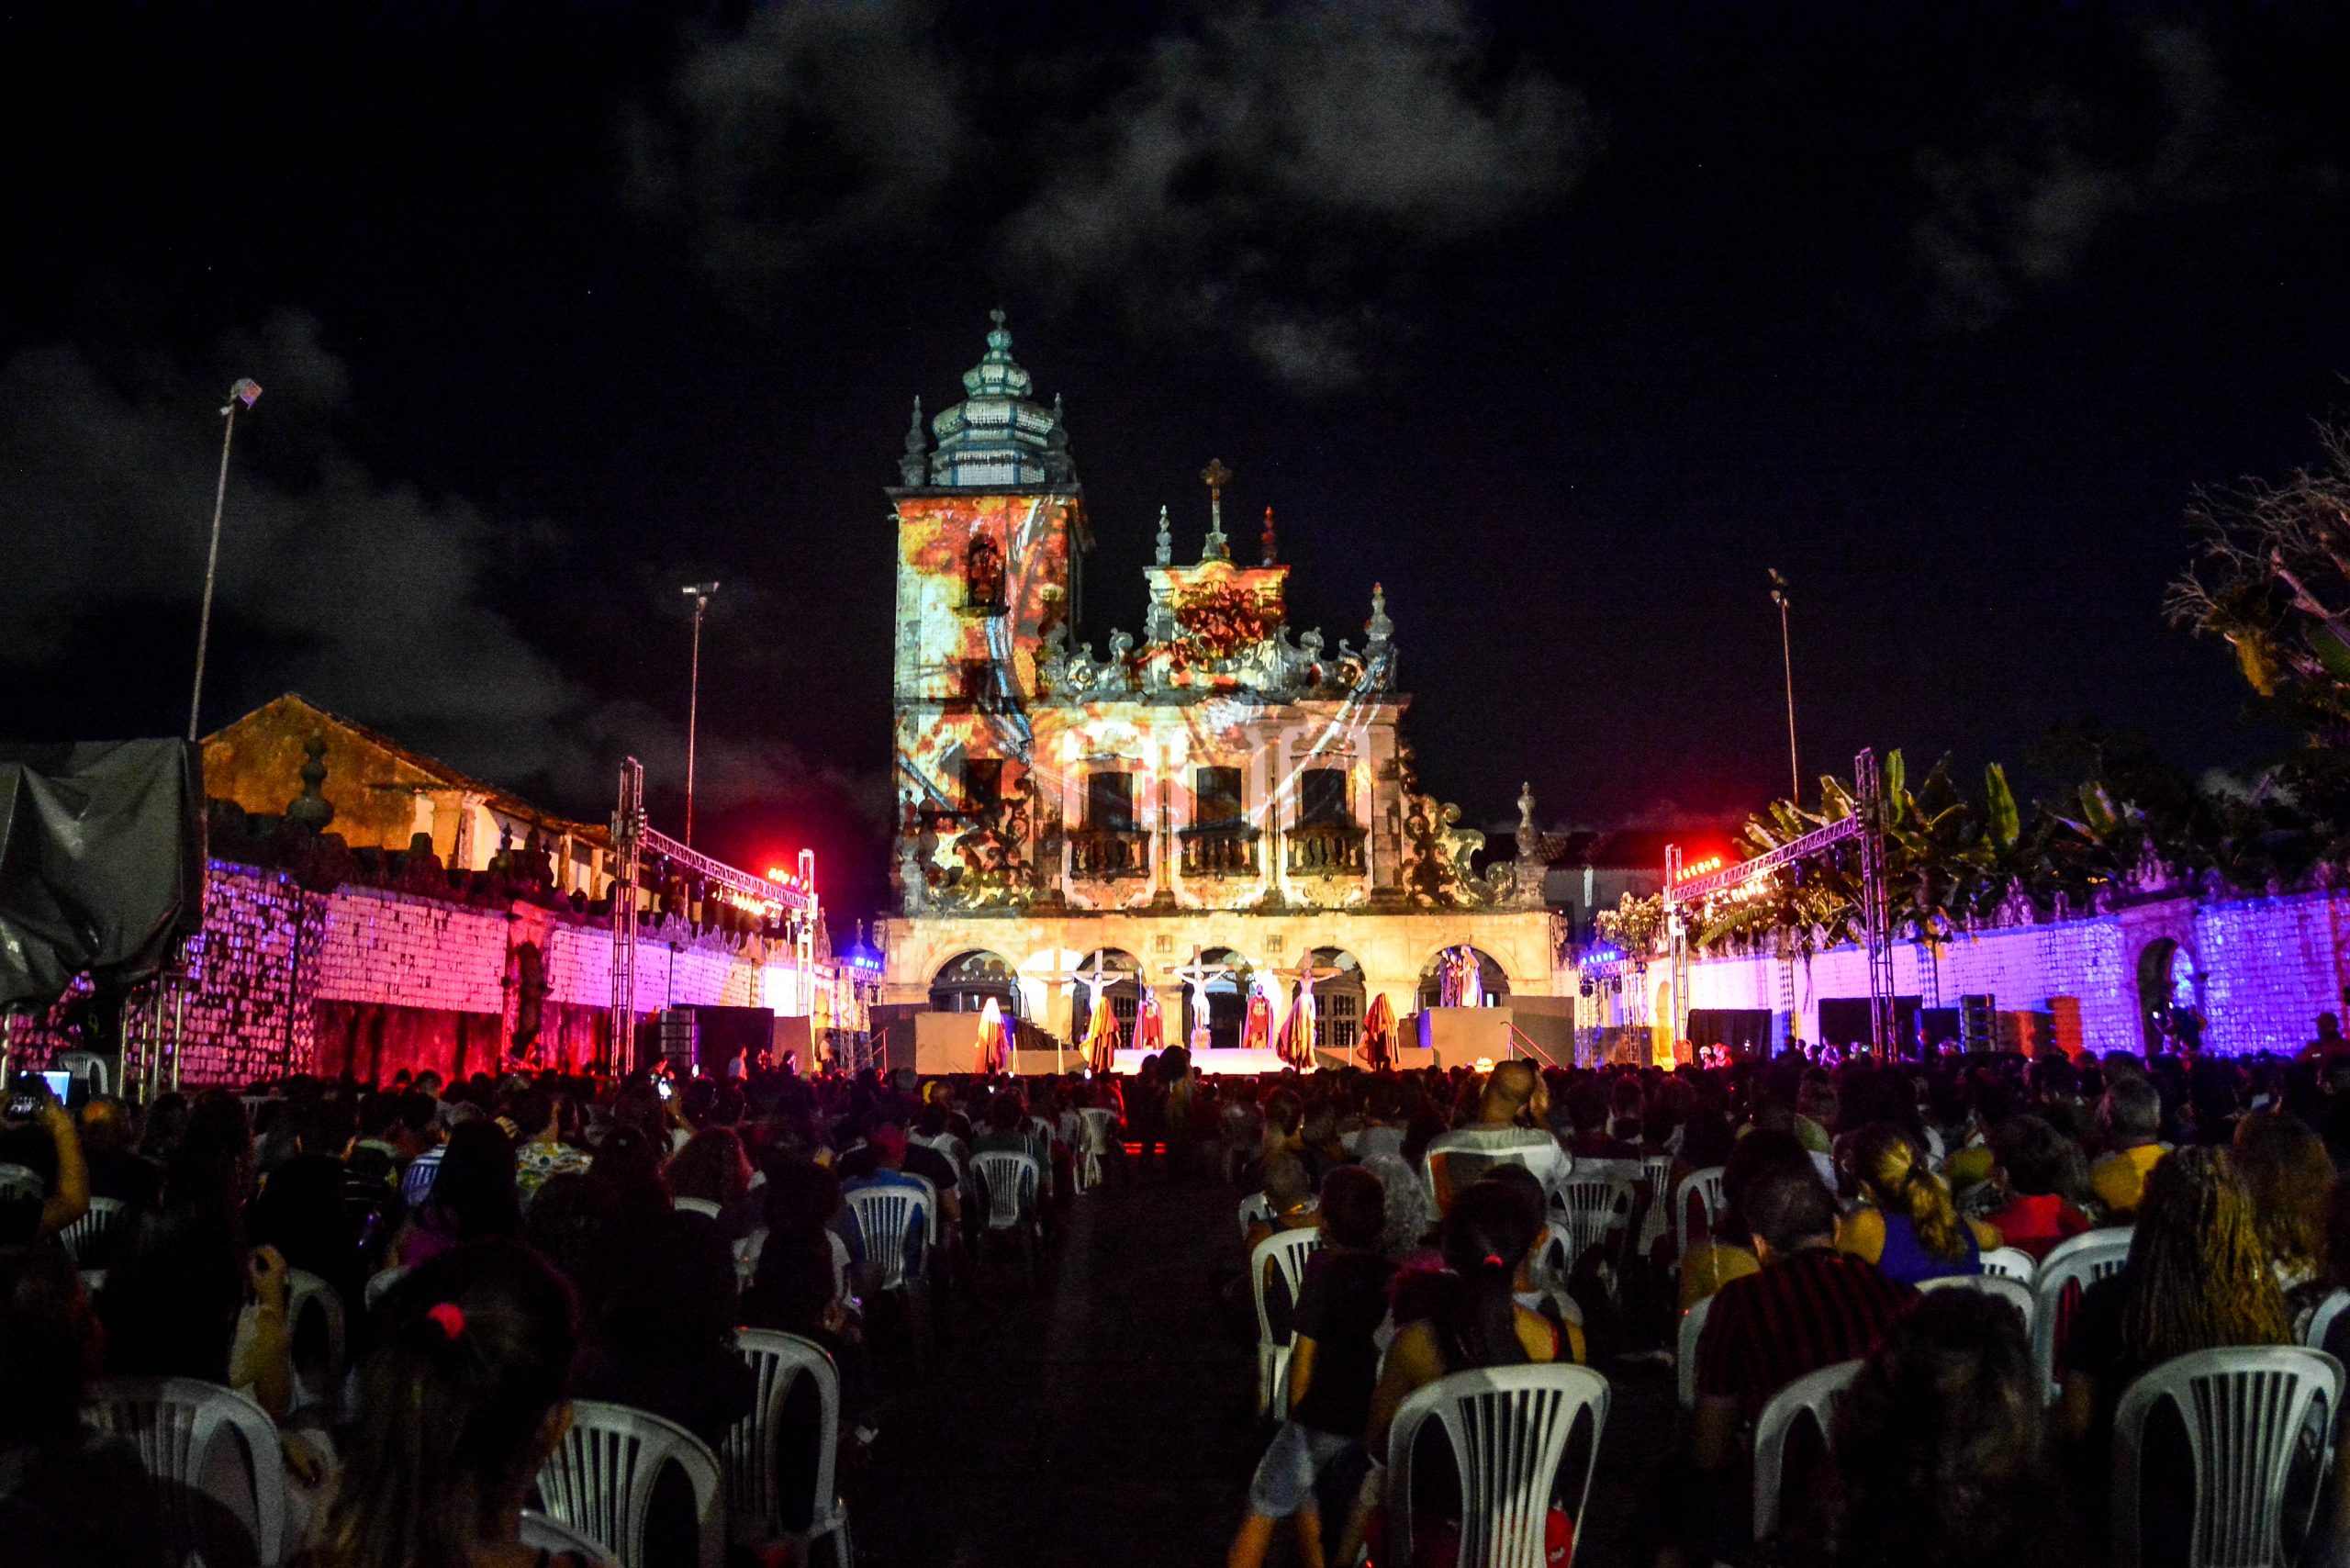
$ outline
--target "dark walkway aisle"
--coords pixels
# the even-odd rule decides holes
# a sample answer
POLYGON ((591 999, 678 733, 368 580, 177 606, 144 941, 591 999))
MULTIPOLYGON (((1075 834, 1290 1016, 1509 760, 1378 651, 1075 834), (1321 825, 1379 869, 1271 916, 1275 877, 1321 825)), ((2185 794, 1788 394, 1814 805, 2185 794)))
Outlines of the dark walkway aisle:
POLYGON ((992 1260, 984 1274, 990 1303, 925 1371, 907 1375, 855 1510, 859 1551, 887 1568, 972 1568, 1058 1563, 1189 1568, 1222 1562, 1258 1451, 1248 1422, 1253 1362, 1215 1323, 1207 1281, 1212 1267, 1237 1260, 1230 1196, 1215 1185, 1165 1185, 1122 1183, 1080 1198, 1032 1294, 1024 1292, 1016 1261, 992 1260))

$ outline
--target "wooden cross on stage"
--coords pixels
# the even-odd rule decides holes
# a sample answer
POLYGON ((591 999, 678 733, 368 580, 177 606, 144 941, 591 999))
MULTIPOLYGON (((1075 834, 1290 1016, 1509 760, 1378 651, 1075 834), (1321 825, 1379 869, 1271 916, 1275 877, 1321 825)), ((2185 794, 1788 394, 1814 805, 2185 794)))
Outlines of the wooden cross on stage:
POLYGON ((1191 1042, 1197 1049, 1209 1029, 1210 1007, 1207 989, 1216 979, 1234 976, 1235 971, 1229 964, 1205 962, 1199 946, 1195 946, 1189 964, 1169 967, 1169 972, 1184 982, 1189 995, 1192 1022, 1191 1042))

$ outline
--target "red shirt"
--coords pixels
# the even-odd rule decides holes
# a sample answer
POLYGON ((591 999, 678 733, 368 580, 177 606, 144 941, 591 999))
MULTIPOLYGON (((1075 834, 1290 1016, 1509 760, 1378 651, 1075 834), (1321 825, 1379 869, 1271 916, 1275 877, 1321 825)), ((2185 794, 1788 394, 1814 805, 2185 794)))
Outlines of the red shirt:
POLYGON ((1807 1373, 1872 1352, 1893 1320, 1917 1297, 1913 1288, 1889 1279, 1866 1260, 1825 1248, 1809 1248, 1767 1266, 1759 1272, 1731 1280, 1714 1296, 1697 1349, 1697 1388, 1702 1395, 1737 1398, 1743 1411, 1751 1415, 1782 1387, 1807 1373))
POLYGON ((1986 1218, 1986 1222, 1998 1230, 2005 1245, 2026 1252, 2038 1262, 2061 1241, 2092 1229, 2090 1219, 2082 1211, 2057 1194, 2020 1195, 1986 1218))

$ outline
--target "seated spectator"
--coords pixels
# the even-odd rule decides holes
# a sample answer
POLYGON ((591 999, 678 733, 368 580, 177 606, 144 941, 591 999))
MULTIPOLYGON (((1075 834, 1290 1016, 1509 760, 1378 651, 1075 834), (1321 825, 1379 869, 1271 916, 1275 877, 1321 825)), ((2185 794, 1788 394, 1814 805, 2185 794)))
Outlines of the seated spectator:
POLYGON ((579 1318, 583 1325, 597 1322, 610 1295, 616 1244, 618 1201, 610 1187, 578 1172, 565 1172, 548 1178, 524 1215, 520 1239, 565 1276, 580 1304, 579 1318))
POLYGON ((707 1216, 674 1210, 613 1238, 618 1249, 609 1299, 581 1359, 577 1394, 650 1410, 684 1425, 714 1449, 722 1446, 727 1432, 752 1406, 755 1377, 735 1350, 736 1268, 731 1249, 707 1216))
POLYGON ((84 1375, 97 1367, 102 1338, 71 1265, 54 1250, 20 1247, 0 1250, 0 1534, 8 1562, 28 1568, 163 1567, 169 1559, 162 1511, 136 1449, 123 1439, 104 1436, 84 1422, 81 1408, 84 1375))
POLYGON ((130 1257, 111 1270, 97 1305, 106 1333, 108 1372, 118 1374, 191 1377, 246 1391, 275 1418, 289 1414, 295 1391, 285 1318, 286 1265, 274 1248, 250 1246, 243 1208, 253 1169, 250 1126, 238 1097, 215 1089, 198 1095, 165 1176, 155 1222, 142 1228, 130 1257))
POLYGON ((2012 1306, 1971 1290, 1932 1292, 1891 1327, 1837 1407, 1832 1423, 1832 1476, 1821 1557, 1834 1568, 1877 1568, 1895 1563, 1924 1568, 1979 1568, 1989 1563, 2049 1568, 2083 1560, 2061 1491, 2051 1484, 2044 1442, 2043 1403, 2023 1323, 2012 1306))
POLYGON ((2077 1147, 2040 1116, 2016 1115, 2002 1123, 1992 1135, 1992 1148, 2009 1198, 1988 1213, 1984 1222, 1997 1231, 2003 1245, 2022 1249, 2037 1262, 2060 1242, 2092 1228, 2092 1221, 2074 1200, 2086 1181, 2077 1147))
POLYGON ((0 1123, 0 1172, 22 1172, 0 1185, 0 1246, 26 1244, 55 1236, 86 1214, 90 1192, 80 1138, 72 1114, 50 1093, 42 1078, 24 1074, 34 1106, 29 1117, 0 1123))
POLYGON ((2236 1122, 2232 1139, 2232 1162, 2252 1202, 2255 1222, 2296 1327, 2305 1323, 2331 1286, 2325 1276, 2325 1217, 2335 1176, 2322 1141, 2300 1120, 2282 1111, 2264 1110, 2246 1114, 2236 1122))
POLYGON ((1955 1213, 1948 1189, 1927 1167, 1925 1159, 1908 1133, 1888 1123, 1874 1123, 1862 1129, 1852 1145, 1852 1172, 1863 1205, 1837 1228, 1839 1249, 1875 1265, 1886 1278, 1911 1286, 1925 1279, 1981 1272, 1980 1250, 2001 1245, 1999 1232, 1979 1222, 1964 1219, 1955 1213))
POLYGON ((1262 1193, 1272 1212, 1271 1222, 1253 1217, 1244 1238, 1245 1249, 1252 1254, 1259 1243, 1277 1231, 1309 1228, 1318 1223, 1318 1207, 1304 1161, 1292 1153, 1277 1153, 1264 1163, 1262 1193))
POLYGON ((2157 1141, 2163 1117, 2160 1092, 2143 1076, 2126 1072, 2111 1081, 2100 1104, 2099 1120, 2109 1153, 2090 1170, 2093 1193, 2103 1209, 2106 1224, 2129 1224, 2138 1209, 2148 1174, 2167 1153, 2157 1141))
POLYGON ((665 1173, 677 1206, 703 1205, 730 1241, 740 1239, 750 1231, 754 1213, 749 1204, 751 1166, 739 1137, 731 1127, 711 1126, 696 1133, 668 1163, 665 1173))
MULTIPOLYGON (((924 1216, 921 1212, 930 1200, 923 1182, 907 1174, 902 1168, 909 1146, 904 1131, 893 1123, 882 1123, 874 1126, 865 1147, 874 1160, 867 1174, 842 1181, 843 1194, 871 1188, 897 1187, 911 1191, 915 1196, 914 1210, 902 1238, 863 1236, 862 1246, 868 1258, 893 1243, 902 1248, 909 1274, 920 1266, 930 1226, 940 1221, 940 1215, 924 1216)), ((936 1159, 934 1151, 923 1151, 936 1159)))
POLYGON ((493 1122, 477 1118, 462 1123, 453 1130, 429 1196, 412 1215, 398 1249, 402 1264, 413 1267, 449 1248, 482 1239, 513 1239, 521 1228, 513 1150, 505 1132, 493 1122))
POLYGON ((1251 1482, 1248 1512, 1228 1554, 1229 1568, 1259 1568, 1280 1520, 1294 1519, 1300 1560, 1308 1568, 1319 1568, 1324 1560, 1321 1513, 1314 1493, 1323 1474, 1343 1455, 1360 1447, 1381 1361, 1372 1337, 1388 1314, 1387 1286, 1394 1267, 1378 1250, 1384 1228, 1384 1194, 1377 1178, 1356 1167, 1333 1170, 1322 1191, 1322 1245, 1307 1261, 1292 1320, 1292 1350, 1288 1372, 1288 1417, 1278 1429, 1251 1482))
POLYGON ((2260 1235, 2254 1204, 2224 1150, 2195 1147, 2155 1163, 2145 1182, 2126 1266, 2085 1290, 2062 1350, 2063 1428, 2069 1437, 2102 1439, 2109 1434, 2111 1413, 2131 1381, 2163 1361, 2188 1352, 2227 1346, 2291 1343, 2289 1320, 2269 1253, 2260 1235))
POLYGON ((450 1249, 425 1262, 393 1288, 381 1305, 378 1343, 361 1369, 350 1450, 325 1514, 319 1545, 298 1562, 302 1568, 588 1568, 590 1561, 572 1552, 552 1557, 520 1545, 519 1520, 539 1471, 570 1428, 569 1377, 576 1347, 573 1299, 562 1278, 524 1248, 490 1240, 450 1249))
POLYGON ((1754 1273, 1761 1268, 1745 1209, 1745 1197, 1755 1178, 1766 1169, 1784 1166, 1817 1173, 1808 1152, 1791 1130, 1751 1130, 1729 1150, 1723 1170, 1723 1203, 1719 1219, 1707 1229, 1692 1228, 1690 1249, 1681 1260, 1679 1305, 1683 1312, 1717 1293, 1729 1281, 1754 1273))
MULTIPOLYGON (((1395 1416, 1410 1394, 1451 1372, 1478 1368, 1556 1361, 1568 1352, 1568 1343, 1556 1325, 1514 1300, 1515 1276, 1542 1238, 1540 1218, 1514 1187, 1483 1180, 1462 1188, 1443 1223, 1444 1271, 1410 1275, 1399 1282, 1394 1308, 1397 1328, 1371 1394, 1364 1444, 1371 1457, 1383 1461, 1395 1416)), ((1422 1557, 1443 1553, 1458 1532, 1443 1524, 1440 1509, 1420 1525, 1425 1533, 1416 1548, 1422 1557)), ((1351 1563, 1371 1519, 1367 1509, 1360 1508, 1334 1561, 1351 1563)), ((1553 1532, 1565 1522, 1553 1509, 1553 1532)))
POLYGON ((1608 1126, 1609 1091, 1599 1078, 1586 1076, 1572 1081, 1564 1099, 1569 1130, 1561 1141, 1574 1158, 1575 1169, 1583 1173, 1605 1176, 1636 1173, 1639 1151, 1637 1144, 1617 1135, 1608 1126))
POLYGON ((1836 1203, 1807 1162, 1802 1166, 1775 1161, 1755 1174, 1742 1200, 1762 1270, 1729 1281, 1716 1294, 1697 1347, 1697 1399, 1693 1444, 1697 1468, 1712 1473, 1729 1469, 1738 1455, 1737 1432, 1781 1387, 1813 1370, 1869 1353, 1916 1294, 1864 1260, 1836 1249, 1836 1203))
POLYGON ((1379 1181, 1384 1193, 1383 1223, 1381 1250, 1389 1260, 1399 1264, 1422 1257, 1434 1257, 1427 1250, 1437 1223, 1433 1204, 1422 1177, 1397 1154, 1373 1151, 1361 1157, 1360 1164, 1379 1181))
POLYGON ((113 1095, 95 1095, 82 1106, 79 1115, 79 1132, 91 1195, 123 1203, 130 1209, 142 1212, 152 1208, 159 1195, 162 1174, 160 1165, 133 1152, 135 1117, 122 1100, 113 1095))
MULTIPOLYGON (((1559 1142, 1544 1125, 1549 1107, 1547 1086, 1531 1063, 1512 1059, 1496 1065, 1480 1092, 1474 1119, 1431 1140, 1427 1147, 1427 1160, 1434 1172, 1438 1210, 1449 1212, 1451 1196, 1470 1184, 1490 1166, 1512 1154, 1550 1160, 1559 1153, 1559 1142)), ((1600 1120, 1605 1121, 1605 1095, 1600 1103, 1600 1120)))
MULTIPOLYGON (((915 1141, 895 1124, 884 1124, 894 1136, 890 1142, 899 1151, 894 1167, 901 1174, 928 1180, 940 1204, 942 1236, 960 1223, 959 1172, 950 1155, 929 1144, 915 1141)), ((882 1165, 882 1155, 875 1141, 882 1133, 878 1126, 864 1148, 839 1159, 834 1168, 845 1183, 871 1177, 882 1165)), ((945 1116, 934 1109, 925 1117, 934 1117, 942 1136, 945 1128, 945 1116)))
POLYGON ((527 1206, 552 1176, 588 1170, 593 1159, 588 1151, 564 1139, 562 1104, 554 1096, 542 1090, 527 1090, 515 1094, 509 1103, 508 1117, 516 1144, 515 1162, 518 1202, 527 1206))

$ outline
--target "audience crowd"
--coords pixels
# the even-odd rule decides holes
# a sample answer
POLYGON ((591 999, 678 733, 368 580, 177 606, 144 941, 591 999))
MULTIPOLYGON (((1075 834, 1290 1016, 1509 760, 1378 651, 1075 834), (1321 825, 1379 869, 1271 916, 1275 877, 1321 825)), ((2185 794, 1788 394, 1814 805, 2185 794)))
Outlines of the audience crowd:
MULTIPOLYGON (((1241 1193, 1241 1258, 1214 1285, 1236 1339, 1259 1339, 1259 1294, 1286 1357, 1259 1400, 1267 1443, 1237 1511, 1229 1562, 1450 1562, 1474 1521, 1440 1440, 1414 1472, 1410 1540, 1390 1540, 1382 1471, 1398 1414, 1416 1391, 1468 1369, 1573 1362, 1686 1385, 1675 1437, 1617 1420, 1570 1444, 1543 1529, 1557 1562, 1584 1535, 1612 1561, 1866 1563, 2096 1562, 2105 1553, 2117 1408, 2141 1374, 2200 1350, 2300 1343, 2350 1271, 2350 1054, 2302 1061, 1983 1056, 1826 1070, 1796 1057, 1715 1067, 1326 1072, 1255 1080, 1206 1077, 1177 1049, 1127 1081, 756 1077, 726 1081, 418 1075, 375 1088, 305 1080, 157 1099, 12 1103, 0 1139, 0 1539, 26 1564, 238 1562, 234 1527, 176 1496, 85 1408, 93 1377, 177 1376, 242 1391, 275 1424, 289 1507, 285 1559, 313 1568, 576 1567, 522 1539, 538 1477, 583 1398, 654 1412, 722 1450, 757 1396, 737 1331, 778 1328, 822 1348, 840 1378, 834 1426, 778 1448, 778 1463, 804 1477, 830 1443, 853 1506, 867 1455, 906 1387, 904 1347, 946 1337, 986 1283, 990 1237, 1057 1224, 1080 1184, 1093 1110, 1123 1126, 1110 1171, 1241 1193), (2127 1263, 2068 1298, 2052 1389, 2016 1305, 1964 1282, 2126 1226, 2127 1263), (1807 1451, 1790 1450, 1776 1528, 1754 1539, 1753 1423, 1774 1394, 1817 1370, 1862 1363, 1807 1451), (863 1235, 847 1195, 870 1187, 916 1193, 937 1212, 900 1235, 863 1235), (991 1150, 1036 1156, 1048 1173, 1034 1192, 990 1195, 976 1168, 991 1150), (347 1328, 343 1378, 297 1289, 332 1292, 347 1328), (1597 1225, 1572 1224, 1563 1193, 1597 1180, 1624 1195, 1597 1225), (1298 1230, 1315 1238, 1293 1291, 1258 1246, 1298 1230), (1583 1517, 1590 1472, 1617 1477, 1598 1491, 1618 1517, 1583 1517)), ((2184 1550, 2196 1496, 2186 1428, 2175 1417, 2146 1439, 2147 1561, 2184 1550)), ((2326 1441, 2311 1439, 2299 1468, 2288 1553, 2331 1562, 2350 1525, 2326 1441)), ((646 1568, 693 1560, 691 1499, 656 1495, 646 1568)))

